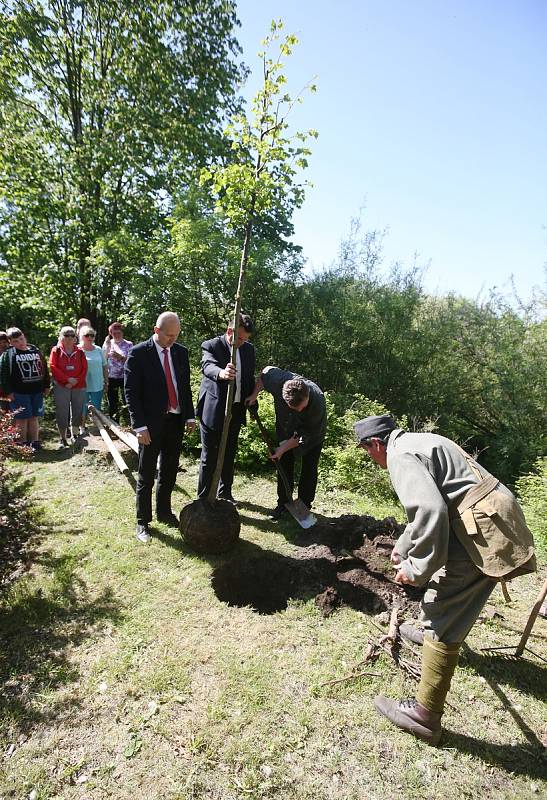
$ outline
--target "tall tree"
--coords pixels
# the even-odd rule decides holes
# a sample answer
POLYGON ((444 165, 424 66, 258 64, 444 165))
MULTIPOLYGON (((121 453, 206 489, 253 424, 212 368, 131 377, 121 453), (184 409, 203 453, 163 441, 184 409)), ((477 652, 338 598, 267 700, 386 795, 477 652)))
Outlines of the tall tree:
MULTIPOLYGON (((236 114, 225 132, 231 144, 232 157, 227 165, 218 164, 202 171, 202 179, 205 184, 211 183, 218 210, 224 213, 231 228, 242 232, 243 240, 233 316, 233 329, 237 331, 247 270, 249 263, 254 226, 258 220, 268 220, 268 226, 281 235, 292 232, 291 218, 293 210, 302 204, 304 195, 303 187, 296 179, 297 170, 307 168, 307 156, 311 153, 305 142, 310 137, 318 137, 314 129, 290 135, 288 118, 295 102, 300 101, 300 94, 294 99, 286 90, 286 79, 283 69, 283 60, 290 55, 298 40, 293 33, 280 40, 281 22, 272 21, 270 34, 263 42, 264 49, 259 55, 262 65, 262 84, 252 101, 252 114, 236 114)), ((217 464, 208 497, 208 501, 214 501, 223 461, 232 409, 235 382, 231 382, 228 389, 225 418, 218 453, 217 464)), ((237 343, 235 334, 231 349, 231 363, 235 367, 237 343)), ((315 84, 308 84, 309 91, 315 91, 315 84)))
POLYGON ((235 60, 240 49, 232 32, 236 24, 235 3, 228 0, 151 0, 145 4, 129 0, 11 0, 0 15, 0 67, 3 78, 0 96, 0 262, 9 295, 21 296, 23 286, 26 304, 39 308, 46 324, 60 314, 89 316, 101 325, 119 306, 119 294, 131 287, 132 276, 147 268, 150 253, 145 245, 157 234, 172 206, 172 197, 224 145, 221 134, 224 117, 239 108, 235 91, 244 71, 235 60))

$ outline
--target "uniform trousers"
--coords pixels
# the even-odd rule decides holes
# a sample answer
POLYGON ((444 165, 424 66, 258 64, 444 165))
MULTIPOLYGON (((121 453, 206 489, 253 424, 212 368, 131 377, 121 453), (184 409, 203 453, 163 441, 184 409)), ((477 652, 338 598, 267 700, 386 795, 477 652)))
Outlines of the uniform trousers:
POLYGON ((474 624, 498 581, 485 575, 474 564, 454 533, 450 530, 448 558, 445 566, 432 576, 421 604, 420 619, 426 636, 446 644, 454 644, 463 642, 474 624))

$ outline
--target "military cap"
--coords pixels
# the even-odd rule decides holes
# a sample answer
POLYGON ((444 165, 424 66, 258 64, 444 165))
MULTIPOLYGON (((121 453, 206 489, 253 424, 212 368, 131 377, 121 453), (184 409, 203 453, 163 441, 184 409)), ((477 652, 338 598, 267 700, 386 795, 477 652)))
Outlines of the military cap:
POLYGON ((354 424, 355 434, 359 444, 364 440, 369 439, 374 437, 383 438, 388 434, 395 429, 396 425, 395 421, 391 415, 380 415, 378 416, 369 416, 359 421, 354 424))

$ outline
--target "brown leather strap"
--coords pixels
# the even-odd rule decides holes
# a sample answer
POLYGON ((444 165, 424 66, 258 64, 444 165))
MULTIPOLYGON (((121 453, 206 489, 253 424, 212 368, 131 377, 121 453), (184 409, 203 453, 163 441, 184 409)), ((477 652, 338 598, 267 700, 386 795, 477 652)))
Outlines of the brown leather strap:
POLYGON ((468 490, 456 509, 457 516, 461 516, 466 511, 493 491, 498 486, 499 482, 495 476, 491 476, 485 478, 468 490))

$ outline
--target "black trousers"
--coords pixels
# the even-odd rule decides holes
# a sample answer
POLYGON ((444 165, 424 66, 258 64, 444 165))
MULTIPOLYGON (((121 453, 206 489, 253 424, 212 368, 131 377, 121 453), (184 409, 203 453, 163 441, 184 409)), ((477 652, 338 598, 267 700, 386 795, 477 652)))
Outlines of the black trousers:
POLYGON ((152 492, 159 456, 159 465, 156 489, 156 516, 171 514, 171 496, 176 480, 182 443, 185 421, 180 414, 173 414, 165 413, 161 425, 154 433, 150 445, 139 445, 139 459, 136 498, 137 522, 141 524, 148 524, 152 519, 152 492))
MULTIPOLYGON (((222 431, 213 429, 200 422, 201 446, 201 455, 198 486, 198 497, 203 497, 207 495, 211 486, 216 465, 222 431)), ((234 404, 229 428, 226 448, 221 475, 216 493, 220 496, 224 494, 231 495, 234 475, 234 466, 239 434, 243 419, 243 412, 237 406, 241 404, 234 404)))
POLYGON ((119 421, 119 396, 121 392, 122 404, 125 402, 124 393, 124 378, 109 378, 108 387, 109 416, 116 421, 119 421))
MULTIPOLYGON (((310 508, 314 500, 318 477, 318 465, 323 444, 321 443, 303 455, 301 462, 301 469, 298 487, 298 497, 310 508)), ((289 450, 280 459, 279 463, 287 478, 292 493, 294 488, 294 476, 295 456, 293 450, 289 450)), ((292 499, 287 494, 284 483, 278 473, 277 482, 278 504, 283 505, 292 499)))

